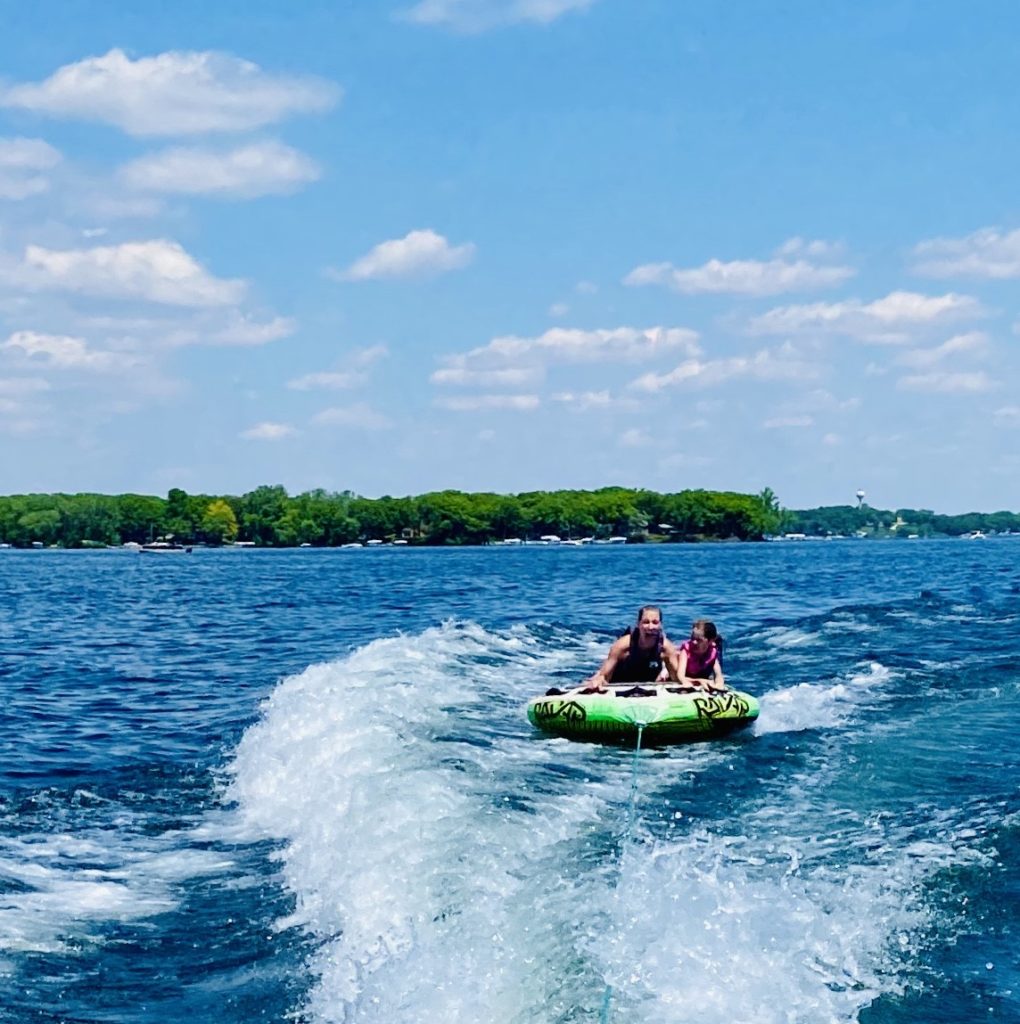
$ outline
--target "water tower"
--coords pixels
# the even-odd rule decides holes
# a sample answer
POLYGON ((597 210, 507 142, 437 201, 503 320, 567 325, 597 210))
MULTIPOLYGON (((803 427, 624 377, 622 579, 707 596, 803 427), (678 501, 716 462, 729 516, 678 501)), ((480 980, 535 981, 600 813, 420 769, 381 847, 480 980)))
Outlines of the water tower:
POLYGON ((858 508, 862 507, 866 493, 864 490, 859 489, 856 493, 857 505, 858 508))

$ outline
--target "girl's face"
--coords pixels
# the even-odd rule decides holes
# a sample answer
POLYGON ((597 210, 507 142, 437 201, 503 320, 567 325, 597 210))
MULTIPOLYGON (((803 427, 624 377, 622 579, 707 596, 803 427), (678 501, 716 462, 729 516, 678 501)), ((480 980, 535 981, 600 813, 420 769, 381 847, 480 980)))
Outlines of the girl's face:
POLYGON ((701 631, 694 629, 690 635, 691 646, 700 651, 702 651, 708 646, 709 642, 701 631))

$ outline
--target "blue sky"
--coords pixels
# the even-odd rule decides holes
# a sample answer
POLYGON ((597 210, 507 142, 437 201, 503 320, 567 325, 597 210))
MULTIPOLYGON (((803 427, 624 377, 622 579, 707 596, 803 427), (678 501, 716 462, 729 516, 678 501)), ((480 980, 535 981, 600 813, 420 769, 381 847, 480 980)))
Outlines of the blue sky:
POLYGON ((942 512, 1020 508, 1020 135, 1020 9, 1012 2, 709 3, 672 0, 384 0, 375 3, 0 3, 0 492, 53 491, 242 493, 264 483, 395 496, 446 488, 501 491, 627 485, 661 490, 772 488, 788 508, 853 502, 858 487, 877 508, 923 507, 942 512))

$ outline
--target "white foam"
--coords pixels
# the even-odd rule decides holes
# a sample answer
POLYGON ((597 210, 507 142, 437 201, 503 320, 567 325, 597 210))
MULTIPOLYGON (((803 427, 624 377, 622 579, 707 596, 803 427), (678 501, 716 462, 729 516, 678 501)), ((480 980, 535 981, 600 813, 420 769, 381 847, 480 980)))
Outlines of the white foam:
POLYGON ((754 727, 755 735, 843 727, 853 720, 863 706, 880 699, 882 689, 893 676, 888 669, 877 662, 872 662, 863 667, 852 670, 845 679, 813 683, 801 683, 762 695, 760 699, 760 716, 754 727))
MULTIPOLYGON (((735 836, 715 833, 671 811, 668 794, 702 775, 733 767, 742 745, 699 746, 639 757, 636 832, 649 820, 672 838, 627 845, 619 866, 612 852, 626 821, 634 760, 626 752, 535 738, 524 720, 522 704, 542 678, 586 656, 585 645, 541 644, 517 631, 493 635, 471 624, 450 623, 419 636, 376 641, 337 663, 317 665, 281 682, 238 747, 228 797, 237 802, 237 818, 223 823, 235 837, 280 839, 280 878, 295 897, 295 910, 276 926, 303 929, 318 947, 308 966, 314 980, 303 1014, 318 1022, 477 1024, 482 1021, 534 1024, 597 1018, 607 982, 612 985, 613 1023, 690 1021, 693 1007, 702 1023, 850 1022, 879 992, 898 992, 906 982, 901 968, 927 918, 916 890, 925 874, 963 855, 951 842, 926 846, 931 837, 891 836, 882 822, 868 824, 866 856, 847 835, 816 835, 820 808, 809 798, 817 779, 787 780, 804 791, 776 802, 762 789, 735 836), (845 858, 843 872, 827 865, 845 858)), ((770 731, 839 726, 880 695, 889 671, 871 663, 827 683, 805 684, 765 696, 761 721, 770 731)))
POLYGON ((91 836, 55 833, 0 840, 0 876, 19 882, 23 891, 7 892, 0 908, 0 951, 64 953, 77 951, 83 943, 101 943, 104 926, 143 919, 175 909, 179 903, 175 883, 223 871, 230 863, 221 855, 194 849, 180 848, 169 836, 140 839, 104 831, 91 836))

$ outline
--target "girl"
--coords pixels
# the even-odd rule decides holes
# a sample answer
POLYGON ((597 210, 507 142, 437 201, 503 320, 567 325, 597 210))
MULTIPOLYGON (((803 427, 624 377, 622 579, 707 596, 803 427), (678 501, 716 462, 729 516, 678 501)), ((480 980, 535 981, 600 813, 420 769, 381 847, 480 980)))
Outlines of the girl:
POLYGON ((675 664, 675 674, 680 684, 715 692, 724 692, 726 687, 721 665, 722 653, 724 642, 711 620, 699 619, 693 623, 689 640, 684 641, 679 647, 675 664))

